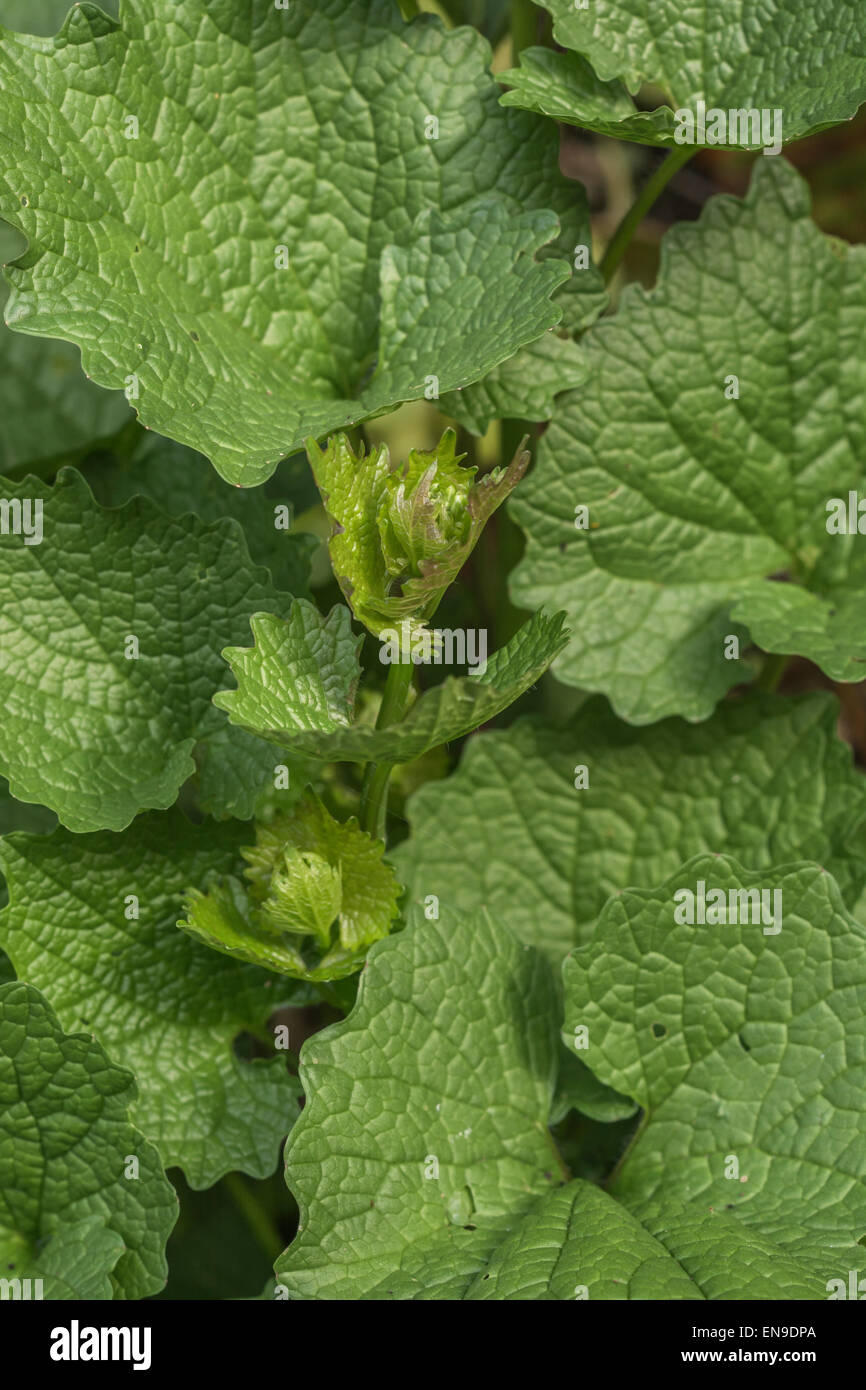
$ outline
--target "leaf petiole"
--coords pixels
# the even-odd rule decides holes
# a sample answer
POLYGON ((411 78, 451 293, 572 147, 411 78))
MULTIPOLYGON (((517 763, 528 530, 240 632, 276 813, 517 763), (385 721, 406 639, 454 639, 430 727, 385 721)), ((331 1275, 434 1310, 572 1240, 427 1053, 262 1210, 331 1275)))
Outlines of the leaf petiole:
POLYGON ((647 182, 617 228, 601 260, 600 266, 606 285, 611 281, 623 258, 639 225, 674 175, 684 166, 696 151, 696 146, 684 145, 672 149, 647 182))
MULTIPOLYGON (((384 839, 387 802, 387 788, 393 765, 389 763, 371 763, 366 766, 362 787, 360 811, 360 827, 375 838, 384 839)), ((381 729, 400 721, 405 713, 411 692, 414 667, 412 663, 392 663, 389 668, 384 694, 375 728, 381 729)))

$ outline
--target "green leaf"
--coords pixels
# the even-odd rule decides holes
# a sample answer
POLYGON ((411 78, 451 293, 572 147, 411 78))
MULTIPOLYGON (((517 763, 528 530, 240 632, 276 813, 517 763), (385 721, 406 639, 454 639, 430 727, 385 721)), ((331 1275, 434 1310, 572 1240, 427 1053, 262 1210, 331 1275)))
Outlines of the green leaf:
POLYGON ((374 946, 360 981, 357 1003, 348 1019, 306 1041, 301 1054, 301 1074, 309 1100, 287 1148, 287 1175, 300 1209, 299 1236, 277 1265, 277 1279, 295 1299, 460 1299, 518 1218, 555 1185, 559 1175, 545 1125, 556 1068, 555 995, 546 965, 486 916, 426 921, 419 915, 407 930, 374 946))
POLYGON ((484 435, 494 420, 508 418, 532 421, 547 421, 554 414, 556 395, 583 384, 588 373, 582 347, 572 339, 550 332, 519 352, 479 382, 460 391, 448 394, 439 401, 439 409, 476 436, 484 435))
POLYGON ((405 932, 374 947, 360 982, 356 1006, 347 1020, 306 1042, 300 1064, 309 1100, 287 1148, 287 1174, 300 1208, 299 1236, 275 1267, 282 1296, 304 1300, 700 1299, 713 1287, 727 1297, 824 1297, 820 1267, 811 1256, 774 1248, 773 1238, 747 1227, 732 1241, 739 1223, 669 1199, 664 1216, 650 1204, 644 1221, 586 1180, 567 1182, 545 1123, 557 1058, 550 1030, 557 1004, 551 980, 538 954, 519 944, 485 912, 468 918, 452 912, 430 922, 418 914, 405 932))
POLYGON ((433 18, 406 25, 391 0, 300 0, 285 9, 263 6, 252 26, 229 0, 186 0, 182 26, 170 0, 136 0, 115 24, 89 5, 76 7, 56 41, 5 34, 0 57, 0 112, 7 135, 0 164, 0 211, 29 237, 29 250, 8 273, 14 291, 7 313, 17 331, 76 341, 88 374, 105 387, 128 390, 142 422, 207 454, 229 481, 255 485, 309 435, 319 436, 435 390, 449 392, 477 380, 557 323, 597 313, 603 302, 598 274, 585 270, 550 304, 550 294, 570 276, 571 248, 590 239, 583 190, 558 174, 556 132, 526 113, 503 112, 487 69, 490 47, 469 29, 448 32, 433 18), (557 231, 557 214, 563 225, 557 245, 535 259, 557 231))
POLYGON ((866 979, 866 931, 847 914, 836 884, 824 870, 810 864, 748 872, 724 856, 693 858, 655 890, 627 890, 606 905, 591 943, 574 952, 563 965, 566 999, 565 1041, 573 1044, 578 1026, 588 1031, 588 1047, 579 1053, 603 1082, 631 1096, 645 1111, 642 1125, 607 1188, 641 1219, 651 1220, 659 1202, 679 1201, 693 1209, 733 1212, 744 1227, 822 1272, 824 1281, 847 1275, 866 1221, 866 1117, 862 1105, 865 1026, 861 1002, 866 979), (693 926, 685 921, 684 889, 699 897, 704 883, 708 917, 716 894, 766 892, 761 920, 753 923, 741 896, 732 915, 744 920, 700 925, 698 902, 693 926))
POLYGON ((838 704, 827 694, 815 694, 787 699, 755 694, 721 704, 711 720, 697 726, 673 718, 647 728, 633 728, 616 719, 600 699, 589 701, 562 730, 534 717, 518 720, 510 729, 483 733, 468 744, 458 770, 449 779, 425 785, 408 803, 411 835, 390 854, 412 902, 422 902, 430 893, 465 913, 486 905, 526 942, 541 948, 556 965, 573 945, 589 939, 606 899, 627 887, 652 887, 692 855, 702 852, 730 853, 753 870, 804 858, 819 862, 836 878, 848 908, 853 910, 866 886, 862 828, 866 810, 866 781, 853 765, 849 747, 837 737, 838 704))
POLYGON ((348 609, 337 607, 325 618, 302 600, 297 600, 287 621, 262 612, 251 619, 255 647, 228 649, 224 653, 238 682, 238 690, 219 693, 214 699, 234 723, 306 756, 332 761, 406 763, 440 744, 458 739, 509 706, 540 677, 566 639, 561 616, 538 614, 488 660, 483 676, 450 677, 418 697, 403 722, 378 730, 367 724, 351 723, 358 672, 357 655, 361 640, 352 636, 348 609))
MULTIPOLYGON (((19 32, 48 35, 55 33, 61 26, 71 7, 70 0, 39 0, 38 6, 34 7, 31 0, 3 0, 0 16, 4 27, 19 32)), ((100 0, 99 8, 112 17, 116 17, 118 9, 118 0, 100 0)))
MULTIPOLYGON (((28 338, 10 331, 0 319, 0 471, 5 472, 27 464, 73 455, 99 439, 113 435, 132 417, 125 397, 105 391, 87 380, 82 370, 79 352, 68 343, 28 338)), ((0 263, 22 254, 24 239, 10 228, 0 223, 0 263)), ((0 311, 4 308, 8 295, 8 285, 0 278, 0 311)))
POLYGON ((181 1166, 194 1187, 208 1186, 233 1168, 261 1177, 273 1171, 279 1146, 296 1113, 297 1086, 279 1053, 270 1060, 243 1061, 233 1052, 232 1041, 246 1030, 261 1036, 269 1015, 291 996, 284 983, 204 949, 175 927, 186 889, 240 867, 239 847, 250 831, 239 825, 194 827, 177 811, 142 817, 120 837, 107 833, 75 836, 60 830, 48 838, 17 834, 0 841, 0 861, 9 884, 10 904, 0 918, 0 940, 20 976, 41 988, 66 1029, 87 1029, 114 1060, 134 1073, 139 1089, 131 1108, 135 1124, 157 1145, 166 1164, 181 1166))
POLYGON ((360 829, 354 817, 340 824, 312 794, 300 806, 256 827, 256 845, 242 851, 247 863, 245 888, 236 877, 223 879, 206 894, 191 890, 185 903, 186 918, 178 925, 216 951, 293 977, 316 981, 343 978, 360 970, 370 944, 387 935, 398 910, 399 888, 392 868, 383 862, 384 844, 360 829))
POLYGON ((501 96, 502 106, 522 108, 612 137, 655 146, 673 146, 676 127, 672 108, 665 106, 650 111, 638 109, 624 84, 618 81, 601 82, 584 58, 573 52, 563 52, 542 48, 530 48, 520 53, 520 67, 501 73, 499 78, 511 88, 501 96))
POLYGON ((140 1299, 159 1291, 166 1279, 164 1244, 177 1216, 177 1199, 163 1172, 156 1149, 129 1123, 128 1110, 136 1091, 130 1074, 110 1062, 98 1043, 80 1034, 64 1034, 55 1014, 37 990, 21 981, 0 987, 0 1263, 8 1277, 26 1277, 29 1269, 45 1279, 44 1297, 105 1297, 108 1271, 115 1298, 140 1299), (125 1177, 133 1158, 138 1160, 138 1177, 125 1177))
POLYGON ((503 100, 597 131, 646 144, 674 145, 676 129, 686 127, 674 120, 674 110, 697 112, 699 101, 707 108, 706 132, 693 143, 735 148, 754 148, 773 143, 740 117, 739 112, 779 113, 784 144, 852 118, 866 98, 866 17, 843 0, 790 0, 770 11, 758 0, 725 0, 709 9, 700 6, 685 12, 677 0, 593 0, 592 6, 576 7, 572 0, 538 0, 553 16, 555 42, 577 52, 547 57, 537 48, 521 55, 521 69, 500 76, 516 89, 503 100), (652 83, 671 103, 651 111, 640 111, 627 92, 637 93, 642 83, 652 83), (714 127, 711 109, 737 113, 736 126, 729 117, 722 129, 714 127))
POLYGON ((580 1179, 543 1198, 518 1223, 493 1254, 486 1272, 478 1277, 466 1295, 469 1300, 603 1300, 651 1299, 658 1300, 700 1300, 703 1294, 661 1244, 649 1234, 635 1218, 599 1188, 580 1179))
POLYGON ((689 1207, 664 1197, 641 1205, 641 1222, 674 1257, 710 1300, 827 1300, 827 1267, 823 1257, 785 1248, 798 1242, 802 1232, 794 1227, 785 1228, 782 1241, 765 1236, 735 1213, 699 1203, 689 1207))
MULTIPOLYGON (((253 562, 268 568, 276 587, 292 595, 309 597, 310 562, 318 543, 312 535, 289 530, 296 511, 307 507, 295 503, 303 488, 294 477, 281 486, 282 468, 267 489, 246 489, 228 486, 215 472, 203 456, 170 440, 141 431, 141 439, 128 457, 98 456, 80 469, 101 506, 119 508, 135 496, 147 497, 172 518, 194 513, 201 522, 211 525, 230 517, 241 524, 253 562)), ((306 459, 297 460, 308 474, 306 459)))
POLYGON ((460 467, 464 455, 456 455, 456 431, 448 428, 433 451, 412 450, 403 464, 393 463, 386 443, 356 453, 346 435, 335 435, 321 451, 314 440, 308 441, 308 456, 332 526, 329 548, 334 573, 356 618, 377 636, 406 621, 410 632, 425 625, 472 552, 488 519, 509 495, 525 472, 530 455, 520 449, 507 469, 496 468, 475 482, 476 467, 460 467))
MULTIPOLYGON (((140 809, 168 807, 194 769, 193 747, 216 740, 209 754, 215 760, 235 743, 210 699, 226 678, 220 647, 243 636, 250 613, 263 604, 284 607, 289 598, 276 592, 266 571, 252 565, 238 524, 229 519, 207 528, 192 515, 173 520, 139 497, 120 510, 99 509, 78 473, 63 469, 53 489, 30 477, 18 486, 0 480, 0 498, 43 500, 42 543, 30 545, 25 535, 8 534, 0 545, 0 696, 6 713, 0 727, 0 763, 16 798, 49 806, 71 830, 123 829, 140 809)), ((273 761, 250 769, 253 785, 227 790, 247 813, 264 777, 273 782, 273 761)), ((209 805, 223 814, 221 786, 218 767, 212 770, 209 805)))
POLYGON ((866 644, 851 615, 866 588, 866 558, 856 536, 829 533, 828 502, 865 489, 864 251, 825 238, 810 220, 807 186, 786 162, 760 159, 746 200, 713 198, 697 223, 676 228, 665 238, 659 281, 652 293, 629 287, 616 317, 592 331, 586 351, 593 372, 587 390, 566 397, 540 445, 538 463, 510 508, 528 534, 527 552, 514 577, 513 596, 523 606, 563 606, 574 633, 556 669, 563 681, 607 693, 619 715, 639 724, 673 713, 704 719, 724 692, 750 674, 729 639, 746 640, 745 623, 766 650, 808 656, 833 680, 859 680, 866 668, 866 644), (737 316, 730 315, 732 284, 737 289, 737 316))
MULTIPOLYGON (((30 1241, 23 1239, 18 1246, 15 1234, 0 1231, 0 1238, 5 1276, 12 1284, 12 1297, 27 1297, 26 1283, 21 1286, 21 1294, 17 1293, 15 1280, 41 1281, 41 1296, 60 1301, 84 1299, 109 1300, 113 1297, 111 1274, 124 1252, 124 1242, 119 1232, 105 1225, 101 1214, 65 1224, 44 1240, 30 1241)), ((31 1282, 30 1297, 36 1297, 39 1286, 31 1282)))

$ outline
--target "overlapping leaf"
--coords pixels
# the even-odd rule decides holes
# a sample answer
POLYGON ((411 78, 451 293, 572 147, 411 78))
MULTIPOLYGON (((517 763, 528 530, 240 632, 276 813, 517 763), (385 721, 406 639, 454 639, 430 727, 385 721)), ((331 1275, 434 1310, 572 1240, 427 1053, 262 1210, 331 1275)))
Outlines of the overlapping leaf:
POLYGON ((676 228, 666 237, 658 286, 652 293, 629 288, 617 317, 594 330, 587 350, 593 373, 586 391, 566 397, 540 447, 538 464, 509 506, 528 534, 528 548, 512 583, 516 601, 566 608, 574 633, 556 671, 568 683, 606 692, 622 717, 641 724, 674 713, 705 719, 720 696, 749 673, 728 638, 751 636, 767 650, 807 656, 835 680, 856 681, 866 673, 866 629, 858 619, 866 584, 866 553, 857 534, 831 534, 831 499, 866 494, 863 459, 866 448, 866 299, 863 251, 824 238, 810 221, 807 188, 784 161, 760 160, 746 201, 713 198, 696 225, 676 228))
POLYGON ((208 454, 226 479, 259 483, 301 442, 413 398, 467 386, 543 334, 565 313, 570 325, 595 314, 603 301, 594 270, 575 275, 557 307, 548 297, 568 276, 573 246, 589 242, 583 193, 558 174, 555 132, 533 116, 501 111, 484 40, 467 28, 449 32, 431 18, 406 26, 392 0, 299 0, 284 8, 257 0, 250 20, 229 0, 186 0, 181 24, 171 0, 141 0, 123 5, 118 25, 87 4, 76 8, 56 41, 6 34, 0 60, 0 110, 7 136, 0 165, 0 210, 29 237, 30 247, 9 275, 14 289, 7 316, 17 330, 76 341, 88 373, 103 386, 127 389, 142 422, 208 454), (557 246, 537 263, 535 253, 558 234, 557 214, 563 217, 557 246))
POLYGON ((455 775, 422 788, 408 803, 412 834, 391 854, 413 902, 434 894, 464 912, 485 905, 557 964, 575 943, 589 938, 606 898, 626 887, 653 887, 680 863, 701 851, 729 853, 752 869, 799 859, 817 860, 836 877, 848 908, 854 908, 866 884, 862 829, 866 808, 866 782, 853 766, 849 748, 836 737, 837 702, 824 694, 781 700, 755 695, 722 704, 707 723, 693 726, 674 718, 642 730, 623 725, 598 698, 590 702, 561 730, 533 717, 471 740, 455 775))
POLYGON ((116 1062, 133 1072, 139 1088, 131 1110, 136 1125, 157 1145, 165 1163, 182 1166, 192 1186, 207 1186, 234 1168, 262 1178, 274 1169, 279 1145, 297 1113, 297 1087, 279 1053, 271 1060, 242 1061, 233 1051, 233 1040, 245 1030, 261 1035, 269 1015, 291 995, 286 982, 212 952, 176 929, 185 890, 203 886, 212 875, 239 871, 239 846, 249 838, 249 829, 238 825, 194 827, 175 811, 164 816, 144 816, 120 837, 107 833, 74 836, 61 830, 49 837, 15 834, 0 841, 0 862, 9 885, 10 905, 0 918, 0 940, 22 978, 39 987, 67 1029, 89 1031, 116 1062))
POLYGON ((787 143, 853 117, 866 98, 866 16, 843 0, 777 0, 768 6, 760 0, 721 0, 717 4, 684 10, 678 0, 593 0, 592 5, 576 6, 572 0, 539 0, 554 17, 554 39, 572 52, 561 54, 534 48, 521 55, 521 68, 501 75, 515 89, 503 99, 507 105, 523 106, 587 128, 647 144, 673 145, 677 126, 673 110, 723 110, 728 118, 725 127, 701 142, 729 148, 753 148, 773 143, 756 134, 751 118, 740 126, 739 113, 756 112, 760 129, 761 112, 780 114, 782 138, 787 143), (671 104, 641 111, 631 97, 645 81, 661 91, 671 104))
POLYGON ((121 507, 137 495, 149 498, 162 511, 176 518, 193 512, 202 523, 213 524, 230 517, 242 526, 253 562, 269 569, 276 587, 292 595, 309 597, 310 562, 318 543, 313 536, 292 530, 295 515, 317 500, 306 461, 300 457, 285 465, 266 488, 248 489, 228 486, 214 471, 203 456, 171 440, 141 431, 141 437, 128 456, 99 453, 80 469, 98 502, 105 507, 121 507))
MULTIPOLYGON (((107 392, 88 381, 82 370, 79 352, 67 342, 35 340, 12 332, 0 321, 0 473, 38 461, 66 457, 99 439, 114 435, 132 415, 123 395, 107 392)), ((22 254, 24 242, 20 235, 0 222, 0 263, 22 254)), ((0 311, 7 301, 8 285, 0 278, 0 311)))
POLYGON ((225 642, 242 638, 251 612, 265 604, 284 611, 290 600, 275 590, 266 571, 253 566, 237 523, 228 519, 208 528, 192 515, 173 520, 139 497, 120 510, 100 510, 78 474, 64 469, 53 489, 30 477, 20 485, 0 484, 0 495, 16 507, 24 502, 43 504, 41 543, 11 531, 0 539, 0 693, 5 711, 0 731, 0 763, 15 796, 49 806, 71 830, 122 829, 140 809, 169 807, 183 781, 196 770, 191 750, 212 740, 209 807, 249 814, 264 778, 273 783, 273 763, 252 762, 246 771, 233 760, 224 785, 219 766, 220 754, 230 757, 235 740, 210 698, 227 677, 219 653, 225 642))
MULTIPOLYGON (((567 1007, 563 1038, 573 1043, 583 1027, 589 1045, 579 1053, 602 1081, 633 1097, 644 1108, 644 1121, 608 1189, 655 1230, 670 1225, 660 1206, 677 1199, 693 1210, 731 1211, 745 1227, 821 1274, 821 1297, 830 1278, 847 1278, 866 1222, 866 1112, 863 1101, 866 1026, 861 1003, 866 977, 866 931, 848 915, 833 879, 818 867, 807 865, 747 872, 725 856, 693 858, 656 890, 627 890, 605 906, 592 943, 574 952, 563 965, 567 1007), (707 925, 685 921, 682 889, 699 895, 704 883, 707 925), (758 922, 742 901, 746 891, 766 895, 758 922), (725 916, 715 926, 710 915, 714 892, 723 895, 725 916)), ((730 1296, 730 1284, 717 1264, 712 1273, 716 1296, 730 1296)), ((765 1277, 774 1275, 772 1255, 765 1249, 759 1263, 765 1277)))
POLYGON ((587 1181, 568 1181, 545 1126, 557 1056, 549 1032, 556 997, 542 960, 484 913, 466 917, 447 911, 436 922, 417 917, 405 932, 374 947, 361 980, 357 1004, 347 1021, 304 1044, 300 1065, 310 1099, 289 1143, 286 1174, 300 1205, 299 1234, 276 1268, 284 1294, 293 1299, 678 1299, 719 1297, 812 1298, 825 1296, 824 1263, 810 1249, 787 1249, 792 1230, 772 1231, 689 1201, 676 1173, 666 1172, 669 1193, 662 1220, 658 1201, 646 1204, 645 1221, 587 1181))
POLYGON ((352 636, 348 609, 336 608, 325 618, 302 600, 297 600, 287 621, 263 612, 250 620, 256 646, 226 650, 224 654, 238 682, 238 690, 220 692, 213 700, 238 725, 300 754, 332 761, 407 763, 441 744, 458 739, 509 706, 540 677, 565 641, 561 615, 538 614, 488 660, 484 674, 448 678, 419 696, 402 723, 379 729, 351 720, 359 671, 357 655, 360 641, 352 636))
POLYGON ((556 1058, 553 986, 543 962, 484 917, 429 921, 419 919, 403 933, 375 945, 361 978, 357 1005, 347 1021, 307 1041, 301 1052, 301 1074, 309 1100, 287 1150, 287 1177, 301 1209, 299 1235, 277 1266, 277 1277, 293 1297, 334 1299, 381 1298, 451 1299, 463 1296, 515 1219, 561 1177, 545 1128, 556 1058))
POLYGON ((143 1298, 159 1291, 166 1279, 164 1246, 177 1214, 177 1199, 163 1172, 157 1151, 129 1121, 128 1110, 136 1095, 130 1074, 111 1063, 98 1043, 80 1033, 66 1034, 40 992, 26 983, 0 985, 0 1254, 5 1278, 42 1278, 44 1298, 143 1298))

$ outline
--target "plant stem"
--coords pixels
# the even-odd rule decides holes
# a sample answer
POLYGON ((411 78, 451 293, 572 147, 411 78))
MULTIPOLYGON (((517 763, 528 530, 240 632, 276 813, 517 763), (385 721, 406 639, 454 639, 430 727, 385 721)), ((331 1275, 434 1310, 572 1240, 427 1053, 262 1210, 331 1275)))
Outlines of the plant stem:
POLYGON ((399 0, 400 9, 403 15, 404 19, 408 21, 421 13, 418 0, 399 0))
POLYGON ((285 1243, 268 1214, 263 1208, 241 1175, 231 1172, 223 1177, 226 1189, 239 1209, 262 1251, 267 1257, 269 1264, 273 1265, 285 1248, 285 1243))
POLYGON ((671 150, 649 179, 631 207, 620 223, 603 256, 600 267, 606 284, 612 279, 626 252, 636 230, 673 176, 687 163, 696 149, 692 146, 685 145, 671 150))
POLYGON ((538 28, 539 12, 533 0, 512 0, 511 19, 511 31, 513 64, 517 64, 520 55, 523 50, 538 43, 538 28))
MULTIPOLYGON (((387 803, 387 785, 394 765, 390 763, 371 763, 366 766, 362 787, 359 819, 361 828, 374 837, 384 839, 387 803)), ((411 690, 414 667, 412 663, 392 663, 389 668, 384 694, 376 724, 378 730, 400 721, 405 713, 411 690)))
POLYGON ((788 659, 785 654, 768 654, 765 658, 762 668, 754 684, 757 690, 771 693, 777 689, 781 681, 788 659))

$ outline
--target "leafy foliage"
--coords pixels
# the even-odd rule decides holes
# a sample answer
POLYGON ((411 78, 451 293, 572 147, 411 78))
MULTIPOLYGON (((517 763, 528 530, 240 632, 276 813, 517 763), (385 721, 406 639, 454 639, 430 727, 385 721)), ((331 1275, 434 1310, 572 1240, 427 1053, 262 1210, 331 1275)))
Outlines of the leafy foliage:
POLYGON ((627 887, 652 887, 699 851, 730 854, 754 870, 805 858, 819 862, 836 877, 848 907, 854 908, 866 887, 863 823, 866 812, 866 785, 836 735, 834 701, 818 695, 783 701, 760 695, 721 705, 710 720, 695 726, 673 718, 642 729, 623 725, 598 698, 590 702, 561 730, 538 718, 519 720, 507 731, 487 733, 468 744, 459 772, 445 781, 427 784, 408 803, 412 835, 392 852, 412 902, 434 893, 464 913, 483 907, 503 915, 522 939, 542 949, 556 966, 574 944, 590 939, 606 899, 627 887), (471 842, 462 831, 471 818, 475 829, 471 842))
POLYGON ((80 1034, 65 1034, 43 997, 28 984, 14 982, 0 986, 0 1258, 10 1278, 44 1278, 46 1298, 106 1298, 142 1298, 157 1291, 165 1280, 164 1243, 176 1217, 176 1197, 164 1176, 156 1149, 130 1125, 127 1112, 136 1090, 130 1074, 110 1062, 98 1044, 80 1034), (137 1161, 138 1177, 125 1178, 131 1158, 137 1161))
POLYGON ((436 22, 406 27, 391 0, 303 0, 284 9, 263 6, 256 25, 243 23, 233 3, 190 0, 181 25, 169 23, 169 0, 140 0, 123 8, 118 27, 89 6, 74 9, 56 41, 6 35, 0 60, 0 85, 10 136, 0 168, 0 211, 30 239, 29 251, 13 270, 7 320, 17 331, 70 338, 80 345, 87 373, 103 386, 128 390, 142 422, 207 454, 230 482, 258 484, 303 441, 423 395, 432 376, 442 393, 466 386, 551 328, 562 315, 548 297, 570 274, 566 262, 534 255, 559 232, 556 214, 574 202, 551 159, 553 135, 532 117, 500 110, 495 85, 484 73, 485 45, 468 29, 449 34, 436 22), (424 137, 431 105, 439 109, 438 138, 424 137), (103 192, 97 219, 88 189, 95 177, 103 192), (69 121, 57 126, 51 113, 65 98, 69 121), (166 102, 173 118, 159 121, 166 102))
POLYGON ((106 833, 78 836, 61 830, 48 837, 16 834, 0 840, 0 861, 11 900, 0 920, 0 941, 20 977, 39 987, 66 1028, 88 1028, 118 1064, 132 1070, 139 1092, 131 1111, 135 1124, 157 1145, 166 1163, 181 1165, 193 1186, 210 1185, 227 1170, 240 1169, 264 1178, 273 1168, 278 1146, 291 1124, 296 1089, 278 1054, 270 1060, 242 1061, 232 1050, 232 1040, 246 1030, 261 1034, 271 1013, 292 995, 283 982, 202 949, 175 928, 186 887, 214 875, 237 871, 245 832, 241 825, 194 827, 177 812, 141 818, 120 837, 106 833))
POLYGON ((834 881, 814 865, 750 874, 722 856, 693 858, 657 889, 626 892, 610 901, 602 914, 594 941, 569 957, 565 965, 566 1015, 563 1037, 573 1043, 575 1026, 587 1029, 589 1045, 582 1056, 602 1080, 633 1096, 645 1110, 642 1128, 608 1188, 637 1214, 672 1195, 673 1186, 688 1202, 730 1211, 785 1250, 825 1270, 824 1280, 849 1266, 866 1217, 863 1127, 866 1122, 857 1094, 860 1044, 864 1023, 857 1000, 866 967, 866 933, 846 913, 834 881), (780 895, 782 920, 734 921, 730 910, 719 924, 677 923, 673 893, 701 882, 725 896, 748 889, 780 895), (736 1181, 732 1179, 731 1157, 737 1161, 736 1181))
MULTIPOLYGON (((598 0, 582 7, 569 0, 539 0, 552 15, 555 40, 573 53, 532 50, 522 58, 520 69, 502 75, 515 88, 503 100, 604 133, 648 144, 673 145, 676 131, 675 110, 696 110, 699 101, 707 110, 742 111, 767 109, 780 112, 785 143, 852 117, 866 98, 866 19, 843 0, 823 0, 818 8, 808 0, 789 0, 767 7, 758 0, 722 0, 710 9, 700 7, 684 12, 676 0, 598 0), (641 109, 630 97, 646 81, 671 102, 651 110, 641 109)), ((708 142, 731 148, 754 148, 767 144, 749 123, 708 142)))
POLYGON ((286 621, 261 613, 250 621, 257 644, 251 649, 230 649, 224 654, 239 682, 238 690, 219 693, 214 702, 227 711, 233 722, 302 754, 326 759, 406 763, 443 743, 462 737, 510 705, 542 675, 566 640, 561 616, 538 614, 521 628, 507 645, 489 659, 483 672, 460 678, 452 676, 420 695, 402 724, 379 729, 352 719, 357 678, 357 646, 350 629, 348 610, 338 607, 325 618, 300 599, 286 621))
MULTIPOLYGON (((252 565, 239 526, 228 518, 209 528, 190 514, 172 521, 144 498, 133 498, 122 510, 100 510, 77 472, 64 469, 52 489, 31 478, 19 484, 0 482, 0 498, 43 497, 43 544, 26 545, 15 535, 2 538, 4 564, 0 570, 0 689, 6 713, 0 732, 0 760, 14 796, 48 805, 71 830, 123 829, 140 809, 170 807, 182 782, 195 771, 191 750, 216 738, 216 754, 227 757, 225 724, 209 701, 225 677, 218 651, 225 641, 240 637, 251 609, 266 603, 285 608, 290 599, 276 592, 266 571, 252 565)), ((257 786, 262 781, 262 768, 253 768, 257 786)))
POLYGON ((746 200, 714 199, 696 225, 676 227, 666 240, 658 284, 651 293, 630 287, 615 318, 598 328, 587 350, 592 366, 591 389, 566 398, 541 445, 538 465, 510 506, 528 536, 527 555, 515 573, 512 594, 521 605, 562 605, 571 619, 572 637, 556 668, 563 681, 606 692, 619 716, 643 724, 671 714, 706 719, 723 693, 749 673, 726 639, 751 637, 766 650, 807 656, 835 680, 859 680, 866 658, 858 617, 864 570, 863 550, 828 530, 827 500, 863 488, 863 252, 825 239, 810 221, 807 189, 794 170, 780 161, 760 160, 746 200), (731 285, 738 287, 737 320, 730 316, 731 285), (588 526, 578 526, 577 506, 588 508, 588 526))
POLYGON ((858 1298, 866 1219, 866 680, 866 398, 860 105, 866 100, 866 22, 852 0, 729 0, 686 8, 672 0, 248 0, 122 0, 7 4, 0 26, 0 591, 0 1299, 292 1301, 639 1301, 701 1303, 858 1298), (793 158, 747 159, 815 135, 793 158), (667 158, 615 147, 621 140, 668 148, 667 158))

